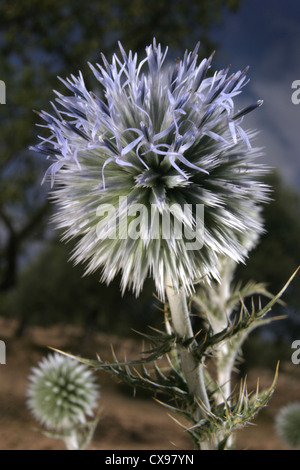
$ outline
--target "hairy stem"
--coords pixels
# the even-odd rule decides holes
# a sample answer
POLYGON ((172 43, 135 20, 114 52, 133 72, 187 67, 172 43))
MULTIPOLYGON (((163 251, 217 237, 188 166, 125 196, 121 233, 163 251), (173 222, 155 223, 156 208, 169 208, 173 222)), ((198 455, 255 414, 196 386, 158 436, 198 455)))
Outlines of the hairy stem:
MULTIPOLYGON (((178 344, 177 348, 181 363, 182 371, 187 383, 190 393, 201 403, 205 406, 207 410, 210 410, 210 405, 204 381, 203 364, 195 360, 190 348, 178 344)), ((172 286, 170 282, 167 279, 166 286, 166 292, 170 310, 173 330, 176 335, 180 338, 186 340, 193 338, 194 336, 191 324, 189 311, 185 294, 181 292, 177 292, 172 286)), ((199 407, 197 412, 197 416, 193 416, 197 422, 206 417, 205 412, 199 407)), ((202 443, 201 449, 208 449, 209 447, 208 443, 202 443)))
POLYGON ((79 450, 79 447, 77 435, 75 431, 68 436, 64 438, 64 440, 67 450, 79 450))

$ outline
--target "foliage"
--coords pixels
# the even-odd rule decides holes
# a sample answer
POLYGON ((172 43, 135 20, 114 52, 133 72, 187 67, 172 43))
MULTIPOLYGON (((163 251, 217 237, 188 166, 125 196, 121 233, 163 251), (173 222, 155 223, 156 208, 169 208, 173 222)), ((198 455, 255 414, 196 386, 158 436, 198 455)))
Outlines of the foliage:
MULTIPOLYGON (((280 289, 282 277, 286 279, 299 265, 300 253, 300 196, 298 192, 285 184, 278 173, 274 171, 264 180, 272 187, 271 202, 263 207, 263 217, 265 221, 265 232, 261 237, 260 242, 252 251, 250 256, 245 265, 238 265, 234 279, 246 282, 253 278, 260 283, 264 283, 269 292, 276 292, 280 289)), ((300 297, 299 280, 295 280, 288 288, 285 295, 286 307, 284 311, 287 317, 285 322, 275 323, 266 328, 272 333, 273 340, 290 342, 290 338, 300 334, 300 319, 299 315, 300 297)), ((274 308, 274 314, 281 315, 283 311, 282 305, 278 304, 274 308)), ((262 327, 262 331, 267 330, 262 327)))
POLYGON ((22 334, 26 327, 33 324, 46 326, 58 323, 76 324, 82 326, 86 333, 97 331, 126 335, 132 334, 127 325, 133 323, 137 329, 144 329, 151 319, 154 325, 160 325, 162 316, 156 307, 156 301, 153 295, 153 286, 152 282, 147 282, 142 296, 137 300, 133 294, 126 292, 123 297, 119 290, 119 283, 118 279, 109 286, 99 283, 99 275, 83 276, 84 270, 82 266, 74 266, 69 260, 69 254, 72 244, 64 245, 58 239, 54 239, 35 254, 35 258, 22 269, 17 286, 9 291, 1 303, 0 314, 4 316, 8 316, 19 320, 18 335, 22 334), (110 321, 112 312, 114 312, 114 322, 110 321))

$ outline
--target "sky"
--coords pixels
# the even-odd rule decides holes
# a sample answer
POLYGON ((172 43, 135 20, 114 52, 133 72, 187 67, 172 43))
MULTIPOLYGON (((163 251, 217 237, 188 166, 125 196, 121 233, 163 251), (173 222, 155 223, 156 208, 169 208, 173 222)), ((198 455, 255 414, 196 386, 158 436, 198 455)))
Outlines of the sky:
POLYGON ((247 127, 260 130, 255 144, 263 147, 265 155, 261 160, 274 168, 279 169, 285 182, 300 191, 300 104, 293 104, 291 95, 297 93, 297 89, 292 88, 293 81, 300 80, 300 0, 243 0, 240 8, 236 14, 225 14, 224 25, 213 31, 213 39, 223 46, 215 53, 214 66, 220 68, 231 64, 231 72, 250 66, 248 73, 250 81, 244 89, 240 99, 241 107, 260 99, 264 100, 263 106, 249 114, 246 121, 247 127))

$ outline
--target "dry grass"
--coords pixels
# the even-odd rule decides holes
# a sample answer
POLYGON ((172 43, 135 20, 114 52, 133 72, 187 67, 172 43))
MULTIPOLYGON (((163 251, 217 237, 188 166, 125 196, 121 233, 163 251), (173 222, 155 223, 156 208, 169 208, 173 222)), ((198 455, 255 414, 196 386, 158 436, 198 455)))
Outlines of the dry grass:
MULTIPOLYGON (((126 354, 127 358, 136 357, 140 344, 127 339, 121 342, 119 338, 96 333, 84 343, 81 331, 77 328, 64 325, 60 325, 49 328, 31 327, 24 337, 18 340, 13 337, 16 326, 14 321, 0 318, 0 338, 5 341, 7 350, 6 365, 0 365, 0 450, 47 450, 64 449, 64 445, 61 441, 49 438, 40 433, 35 422, 26 407, 25 396, 28 376, 31 367, 36 365, 43 355, 48 354, 50 346, 75 353, 87 354, 94 359, 96 351, 103 357, 110 358, 110 344, 112 343, 118 356, 122 357, 126 354)), ((103 373, 98 375, 101 385, 103 415, 95 434, 90 448, 106 450, 136 450, 140 449, 151 450, 161 450, 192 449, 192 444, 189 437, 184 432, 168 415, 166 410, 150 398, 138 394, 134 399, 132 393, 103 373)), ((276 435, 274 427, 274 416, 281 406, 292 401, 300 400, 300 365, 281 364, 277 388, 268 407, 261 412, 251 426, 246 427, 237 434, 237 449, 250 450, 286 450, 290 449, 276 435)), ((255 390, 258 376, 261 388, 269 387, 273 379, 271 371, 262 370, 251 370, 248 376, 248 385, 250 390, 255 390)))

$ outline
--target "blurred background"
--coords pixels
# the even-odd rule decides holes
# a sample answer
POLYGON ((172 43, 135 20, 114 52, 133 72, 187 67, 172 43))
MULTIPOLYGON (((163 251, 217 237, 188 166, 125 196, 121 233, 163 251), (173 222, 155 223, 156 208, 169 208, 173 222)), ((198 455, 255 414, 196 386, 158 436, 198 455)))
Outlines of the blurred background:
MULTIPOLYGON (((100 273, 83 278, 84 266, 73 267, 68 259, 73 246, 60 243, 60 236, 51 224, 52 207, 47 198, 49 186, 40 184, 48 164, 45 157, 29 150, 29 145, 35 145, 40 129, 34 125, 38 120, 32 109, 51 110, 49 102, 54 99, 53 90, 65 91, 57 76, 64 78, 81 70, 91 91, 96 84, 87 62, 99 62, 101 51, 110 59, 120 39, 126 51, 133 49, 141 57, 154 36, 164 47, 169 46, 169 56, 174 59, 201 41, 200 54, 206 57, 216 50, 213 65, 215 69, 226 68, 229 63, 233 72, 248 65, 250 80, 239 103, 241 108, 259 99, 264 99, 264 105, 246 119, 249 127, 259 129, 258 145, 264 147, 263 161, 274 169, 266 181, 273 187, 273 201, 264 208, 266 232, 257 248, 252 252, 246 265, 238 268, 236 278, 245 282, 252 279, 266 283, 270 292, 277 293, 300 263, 300 166, 299 151, 300 105, 292 103, 292 83, 300 78, 300 5, 298 0, 194 0, 188 2, 179 0, 152 1, 132 0, 92 0, 88 2, 63 0, 28 0, 14 1, 2 0, 0 7, 0 79, 6 83, 6 104, 0 106, 0 314, 2 328, 0 337, 7 342, 7 366, 0 373, 9 374, 9 358, 17 344, 28 345, 34 339, 33 328, 52 328, 59 325, 59 335, 67 335, 66 326, 77 328, 75 351, 92 342, 93 335, 99 333, 121 338, 137 338, 132 329, 146 331, 149 325, 161 328, 163 319, 155 298, 152 282, 147 282, 143 294, 137 299, 129 291, 121 298, 118 279, 109 286, 99 284, 100 273)), ((285 306, 274 307, 274 314, 287 315, 286 319, 271 324, 252 334, 244 346, 242 370, 247 373, 255 367, 273 371, 278 359, 293 366, 291 374, 299 376, 300 366, 291 364, 292 342, 300 337, 300 280, 297 276, 284 295, 285 306)), ((27 368, 46 347, 46 339, 36 355, 28 355, 27 368)), ((0 442, 0 448, 15 444, 0 442)))

